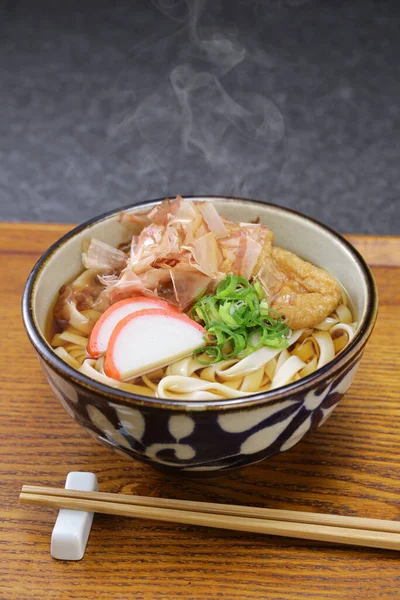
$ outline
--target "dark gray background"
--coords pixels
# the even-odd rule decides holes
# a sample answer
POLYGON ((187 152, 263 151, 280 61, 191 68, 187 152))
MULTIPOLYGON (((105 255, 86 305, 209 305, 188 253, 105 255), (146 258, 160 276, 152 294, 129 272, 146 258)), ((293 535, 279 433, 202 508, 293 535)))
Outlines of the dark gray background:
POLYGON ((303 211, 344 232, 400 234, 399 104, 400 98, 400 2, 363 0, 219 0, 85 1, 44 2, 24 0, 0 4, 0 220, 82 221, 108 209, 150 198, 179 194, 234 194, 271 201, 303 211))

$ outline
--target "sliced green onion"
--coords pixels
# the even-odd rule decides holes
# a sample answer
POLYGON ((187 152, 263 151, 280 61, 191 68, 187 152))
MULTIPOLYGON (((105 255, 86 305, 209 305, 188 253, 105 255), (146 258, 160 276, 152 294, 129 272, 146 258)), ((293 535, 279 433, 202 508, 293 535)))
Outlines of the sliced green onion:
POLYGON ((238 328, 238 324, 235 319, 230 313, 229 315, 229 304, 228 307, 226 302, 225 304, 220 306, 219 309, 219 315, 224 322, 225 323, 229 326, 230 326, 234 329, 238 328))
POLYGON ((209 346, 205 348, 199 348, 194 351, 194 355, 200 364, 209 365, 218 362, 222 359, 222 353, 220 349, 216 346, 209 346))
POLYGON ((215 294, 200 297, 193 306, 190 314, 193 319, 204 325, 207 331, 205 338, 207 345, 194 351, 194 355, 201 364, 213 364, 225 359, 237 357, 242 358, 263 346, 267 346, 275 348, 285 348, 288 344, 287 338, 291 333, 289 327, 278 313, 269 307, 260 283, 256 281, 253 286, 246 278, 233 275, 228 275, 217 287, 215 294))
POLYGON ((235 291, 238 283, 238 277, 236 276, 230 275, 223 280, 218 286, 215 295, 219 298, 225 298, 230 294, 235 291))
POLYGON ((256 281, 253 285, 254 288, 260 300, 263 300, 265 296, 264 292, 261 285, 259 281, 256 281))

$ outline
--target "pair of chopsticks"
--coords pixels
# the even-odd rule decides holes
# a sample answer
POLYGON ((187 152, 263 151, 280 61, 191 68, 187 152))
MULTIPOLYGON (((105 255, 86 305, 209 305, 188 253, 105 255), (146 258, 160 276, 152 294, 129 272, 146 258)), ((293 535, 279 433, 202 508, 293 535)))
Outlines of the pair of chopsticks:
POLYGON ((85 492, 60 488, 23 485, 19 499, 24 503, 57 508, 62 508, 130 517, 232 530, 326 542, 396 550, 400 550, 400 521, 393 521, 365 518, 313 513, 235 505, 149 497, 101 492, 85 492))

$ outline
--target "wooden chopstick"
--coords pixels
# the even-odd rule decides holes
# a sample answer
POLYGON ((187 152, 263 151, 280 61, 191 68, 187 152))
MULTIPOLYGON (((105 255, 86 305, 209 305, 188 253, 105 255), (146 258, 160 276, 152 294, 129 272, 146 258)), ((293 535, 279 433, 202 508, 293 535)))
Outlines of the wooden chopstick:
POLYGON ((37 486, 23 486, 20 496, 20 502, 56 508, 63 508, 131 517, 233 530, 327 542, 400 550, 400 523, 395 521, 386 521, 310 513, 219 504, 145 497, 99 492, 86 492, 37 486))
POLYGON ((126 494, 103 492, 86 492, 52 487, 23 485, 22 493, 81 499, 108 501, 116 503, 183 510, 187 510, 195 512, 206 512, 212 514, 222 514, 274 520, 279 520, 340 527, 371 530, 400 534, 400 521, 395 521, 358 517, 353 517, 330 514, 313 513, 302 511, 295 511, 218 503, 203 502, 132 495, 126 494))

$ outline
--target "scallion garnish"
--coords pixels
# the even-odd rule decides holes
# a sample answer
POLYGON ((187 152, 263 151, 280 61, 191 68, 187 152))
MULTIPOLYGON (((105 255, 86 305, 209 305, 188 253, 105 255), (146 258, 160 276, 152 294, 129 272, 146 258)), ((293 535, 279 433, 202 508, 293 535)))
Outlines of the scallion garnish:
POLYGON ((207 346, 195 350, 194 354, 199 362, 206 365, 213 364, 225 359, 237 358, 241 359, 263 346, 267 346, 275 348, 286 348, 288 344, 287 338, 290 333, 290 329, 279 314, 270 309, 261 285, 257 282, 253 285, 244 277, 228 275, 218 286, 214 294, 204 296, 198 299, 192 307, 190 316, 205 327, 207 331, 205 338, 207 346))

